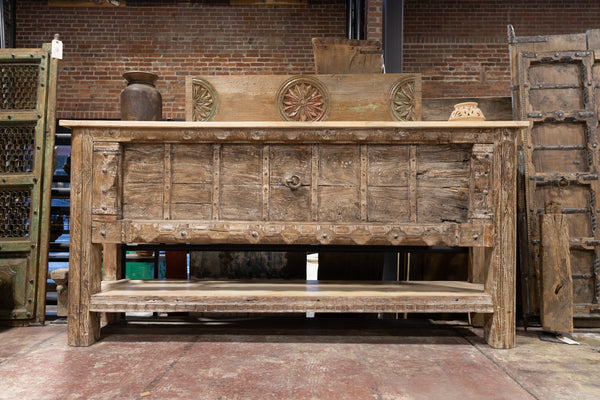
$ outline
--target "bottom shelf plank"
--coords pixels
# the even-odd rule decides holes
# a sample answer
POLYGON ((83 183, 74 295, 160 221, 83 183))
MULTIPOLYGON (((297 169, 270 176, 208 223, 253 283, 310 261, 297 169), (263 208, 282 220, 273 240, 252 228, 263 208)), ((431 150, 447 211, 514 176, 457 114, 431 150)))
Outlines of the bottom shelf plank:
POLYGON ((320 281, 207 281, 140 280, 102 281, 102 290, 91 298, 90 310, 96 312, 256 312, 266 313, 313 312, 333 312, 396 313, 413 312, 422 313, 445 312, 469 312, 492 313, 493 309, 491 296, 485 292, 482 284, 451 281, 378 282, 320 281))

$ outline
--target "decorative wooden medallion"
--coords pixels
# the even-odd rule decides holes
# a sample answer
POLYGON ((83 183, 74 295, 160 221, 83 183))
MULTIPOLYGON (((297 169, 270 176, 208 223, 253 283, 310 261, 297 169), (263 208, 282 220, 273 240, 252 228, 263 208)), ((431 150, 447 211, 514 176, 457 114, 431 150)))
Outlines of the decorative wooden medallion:
POLYGON ((390 111, 394 119, 400 121, 415 121, 415 80, 411 77, 401 79, 394 84, 390 92, 389 101, 390 111))
POLYGON ((216 114, 218 106, 218 100, 216 92, 212 85, 205 81, 200 79, 194 79, 192 86, 193 113, 192 116, 194 121, 209 121, 213 119, 216 114))
POLYGON ((299 76, 290 78, 282 85, 277 94, 276 103, 280 115, 283 120, 294 121, 317 121, 326 119, 329 106, 329 95, 324 85, 318 80, 312 77, 299 76))

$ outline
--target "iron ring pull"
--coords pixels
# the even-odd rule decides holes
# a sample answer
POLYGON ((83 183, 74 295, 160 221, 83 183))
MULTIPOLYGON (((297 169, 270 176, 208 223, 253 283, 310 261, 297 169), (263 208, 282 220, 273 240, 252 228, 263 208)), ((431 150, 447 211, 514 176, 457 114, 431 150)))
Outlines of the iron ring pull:
POLYGON ((292 174, 294 175, 289 175, 284 178, 284 184, 292 190, 295 190, 301 187, 301 179, 298 175, 292 174))

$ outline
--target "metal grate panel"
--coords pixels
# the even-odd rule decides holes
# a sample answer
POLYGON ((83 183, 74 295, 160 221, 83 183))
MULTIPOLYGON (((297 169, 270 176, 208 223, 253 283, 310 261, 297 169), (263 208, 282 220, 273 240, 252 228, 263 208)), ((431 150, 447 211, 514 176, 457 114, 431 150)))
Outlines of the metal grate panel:
POLYGON ((10 64, 0 64, 0 86, 2 90, 2 98, 0 104, 0 109, 5 110, 32 110, 37 108, 37 100, 39 73, 39 64, 12 63, 10 64))
POLYGON ((29 237, 30 231, 31 190, 25 189, 14 188, 12 189, 0 189, 0 238, 24 238, 29 237))
POLYGON ((0 126, 0 174, 17 173, 25 173, 30 172, 34 169, 35 141, 35 125, 30 124, 26 125, 0 126))

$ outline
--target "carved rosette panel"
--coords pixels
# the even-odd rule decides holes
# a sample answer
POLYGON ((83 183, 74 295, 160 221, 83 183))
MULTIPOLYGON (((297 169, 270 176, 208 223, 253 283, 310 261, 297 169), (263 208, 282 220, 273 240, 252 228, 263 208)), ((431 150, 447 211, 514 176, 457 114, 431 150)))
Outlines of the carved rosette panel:
POLYGON ((194 79, 192 85, 192 96, 193 106, 192 115, 193 121, 209 121, 213 119, 216 114, 218 106, 218 99, 216 91, 210 83, 200 79, 194 79))
POLYGON ((277 93, 276 102, 280 116, 283 120, 292 121, 318 121, 326 119, 329 106, 329 95, 324 85, 318 80, 312 77, 305 77, 301 76, 288 79, 281 87, 277 93))
POLYGON ((415 105, 416 101, 415 96, 415 82, 414 78, 405 78, 396 82, 392 87, 389 98, 389 103, 390 111, 394 119, 400 121, 415 121, 415 105))

